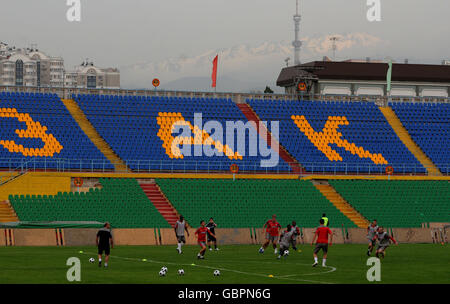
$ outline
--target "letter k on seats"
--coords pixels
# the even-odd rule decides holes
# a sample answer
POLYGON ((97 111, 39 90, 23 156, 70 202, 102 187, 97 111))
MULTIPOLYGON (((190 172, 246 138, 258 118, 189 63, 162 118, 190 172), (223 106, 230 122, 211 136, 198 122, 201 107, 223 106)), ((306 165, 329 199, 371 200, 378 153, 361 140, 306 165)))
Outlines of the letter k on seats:
POLYGON ((342 133, 338 132, 339 125, 349 125, 348 119, 344 116, 330 116, 324 126, 323 130, 320 133, 315 131, 303 115, 292 115, 291 118, 297 126, 314 145, 318 149, 331 161, 343 161, 343 158, 338 153, 330 147, 330 144, 335 144, 339 147, 343 148, 353 154, 357 155, 361 158, 369 158, 376 164, 388 164, 385 158, 379 153, 373 154, 361 147, 356 146, 354 143, 349 143, 346 139, 342 139, 342 133))

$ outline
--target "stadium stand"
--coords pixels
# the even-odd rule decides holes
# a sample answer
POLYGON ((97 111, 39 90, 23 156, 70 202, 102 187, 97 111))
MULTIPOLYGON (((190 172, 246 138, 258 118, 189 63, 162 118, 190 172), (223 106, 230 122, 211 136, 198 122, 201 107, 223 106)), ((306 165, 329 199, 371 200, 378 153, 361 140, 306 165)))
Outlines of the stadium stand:
POLYGON ((450 104, 446 103, 406 103, 394 102, 389 104, 399 118, 406 129, 413 139, 440 170, 442 173, 449 174, 450 154, 450 104))
POLYGON ((359 180, 329 180, 329 183, 357 210, 370 220, 377 219, 379 224, 388 227, 421 227, 421 223, 434 222, 450 222, 450 187, 448 181, 381 181, 359 180))
POLYGON ((207 220, 212 216, 221 228, 262 227, 272 214, 276 214, 279 222, 284 226, 295 219, 300 227, 316 227, 321 216, 325 212, 330 219, 330 227, 341 227, 342 223, 346 227, 357 227, 329 202, 313 185, 310 181, 288 180, 273 180, 267 179, 249 180, 241 179, 237 180, 207 179, 157 179, 157 183, 178 212, 184 216, 191 225, 197 225, 202 219, 207 220))
POLYGON ((50 169, 66 169, 70 168, 85 169, 113 169, 112 165, 94 145, 79 127, 56 94, 20 93, 0 92, 0 168, 14 169, 19 166, 50 169))
POLYGON ((159 170, 182 171, 215 170, 228 171, 231 164, 236 163, 242 171, 250 170, 273 171, 290 171, 290 167, 281 158, 278 165, 274 167, 261 167, 260 162, 263 158, 259 156, 249 156, 255 152, 250 144, 247 133, 244 148, 237 146, 237 136, 235 136, 233 145, 223 142, 226 133, 223 129, 223 136, 216 130, 211 134, 200 131, 194 120, 194 113, 201 113, 203 121, 216 120, 225 128, 227 121, 238 121, 247 122, 246 118, 235 104, 229 99, 193 98, 177 97, 114 96, 102 95, 73 95, 73 99, 77 102, 92 124, 120 158, 124 160, 132 170, 159 170), (186 127, 191 130, 192 135, 185 136, 192 145, 189 153, 171 149, 173 141, 181 138, 182 130, 172 130, 172 124, 177 121, 181 121, 177 126, 186 127), (210 157, 203 153, 199 156, 195 156, 195 145, 201 145, 213 147, 218 151, 224 152, 222 156, 215 155, 210 157))
POLYGON ((110 222, 113 228, 139 228, 143 227, 158 228, 169 228, 170 226, 147 198, 135 179, 117 179, 99 179, 103 189, 90 189, 88 193, 68 192, 60 193, 54 196, 28 195, 11 195, 9 199, 21 222, 22 221, 89 221, 110 222))
POLYGON ((263 121, 267 121, 270 130, 270 121, 280 121, 280 142, 306 170, 312 172, 383 173, 387 165, 393 165, 395 172, 404 172, 425 173, 425 169, 415 157, 407 150, 375 104, 371 102, 306 101, 302 102, 294 101, 260 100, 252 99, 247 101, 263 121))

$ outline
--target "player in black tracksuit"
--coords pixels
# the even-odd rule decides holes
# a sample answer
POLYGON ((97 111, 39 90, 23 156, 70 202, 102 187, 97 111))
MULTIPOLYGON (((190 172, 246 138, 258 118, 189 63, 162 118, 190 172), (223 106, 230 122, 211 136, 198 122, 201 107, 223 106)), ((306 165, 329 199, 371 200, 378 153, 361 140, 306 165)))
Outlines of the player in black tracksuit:
POLYGON ((99 267, 101 267, 102 257, 103 251, 105 254, 105 262, 104 266, 108 268, 108 264, 110 252, 110 248, 113 248, 113 240, 111 232, 111 228, 109 223, 105 223, 103 228, 100 229, 97 234, 96 240, 96 244, 98 248, 98 253, 99 267))
MULTIPOLYGON (((211 246, 211 242, 215 243, 214 244, 215 250, 218 251, 219 249, 217 246, 217 241, 216 237, 208 233, 207 237, 208 245, 210 251, 212 250, 211 246)), ((217 227, 217 224, 214 222, 213 218, 210 218, 208 223, 206 226, 212 234, 216 235, 215 232, 215 227, 217 227)))

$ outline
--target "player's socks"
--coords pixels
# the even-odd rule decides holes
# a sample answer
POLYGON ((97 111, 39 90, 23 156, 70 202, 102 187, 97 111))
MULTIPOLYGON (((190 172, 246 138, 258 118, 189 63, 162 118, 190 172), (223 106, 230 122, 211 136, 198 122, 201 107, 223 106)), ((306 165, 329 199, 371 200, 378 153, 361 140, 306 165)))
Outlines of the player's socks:
POLYGON ((105 262, 104 267, 108 267, 108 263, 106 263, 105 262))
POLYGON ((277 248, 274 249, 274 254, 277 254, 278 252, 277 248))
POLYGON ((326 259, 323 259, 322 263, 322 267, 326 267, 326 259))

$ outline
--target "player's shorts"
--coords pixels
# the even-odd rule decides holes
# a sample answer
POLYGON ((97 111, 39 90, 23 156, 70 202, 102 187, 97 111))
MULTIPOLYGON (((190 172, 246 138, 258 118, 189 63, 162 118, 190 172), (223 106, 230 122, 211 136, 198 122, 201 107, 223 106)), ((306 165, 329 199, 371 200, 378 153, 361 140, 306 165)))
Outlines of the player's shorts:
POLYGON ((276 242, 278 237, 279 236, 273 236, 269 233, 266 233, 266 239, 272 242, 276 242))
POLYGON ((281 254, 285 253, 283 252, 289 249, 289 245, 284 244, 280 244, 280 254, 281 254))
POLYGON ((290 245, 291 243, 292 247, 296 247, 297 243, 297 237, 294 238, 290 240, 290 245))
POLYGON ((372 246, 375 246, 376 244, 376 240, 373 240, 373 238, 368 238, 369 244, 370 242, 372 246))
POLYGON ((177 239, 178 243, 186 243, 185 236, 184 235, 182 236, 177 236, 177 239))
POLYGON ((198 244, 203 247, 206 247, 206 242, 202 241, 200 242, 199 240, 198 244))
POLYGON ((208 234, 207 238, 208 242, 216 242, 216 238, 211 235, 208 234))
POLYGON ((98 254, 101 254, 99 255, 103 254, 104 251, 105 255, 109 255, 110 253, 110 246, 98 246, 98 254))
POLYGON ((316 254, 322 249, 324 253, 327 253, 328 249, 328 244, 326 243, 317 243, 315 249, 314 248, 314 253, 316 254))
POLYGON ((384 251, 385 249, 389 247, 389 245, 384 245, 378 244, 377 249, 378 250, 384 251))

